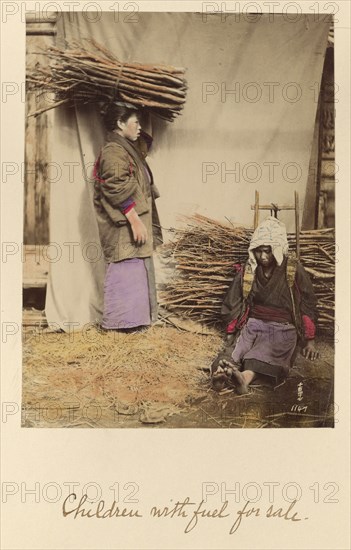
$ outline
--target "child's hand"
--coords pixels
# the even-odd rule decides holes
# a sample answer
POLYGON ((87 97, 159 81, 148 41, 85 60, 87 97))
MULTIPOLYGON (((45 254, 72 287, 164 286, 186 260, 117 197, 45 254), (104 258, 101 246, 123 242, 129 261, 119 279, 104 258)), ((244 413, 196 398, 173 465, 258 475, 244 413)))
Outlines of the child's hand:
POLYGON ((304 357, 313 361, 318 358, 319 358, 319 353, 315 346, 315 344, 314 340, 309 340, 305 346, 302 351, 302 354, 304 357))

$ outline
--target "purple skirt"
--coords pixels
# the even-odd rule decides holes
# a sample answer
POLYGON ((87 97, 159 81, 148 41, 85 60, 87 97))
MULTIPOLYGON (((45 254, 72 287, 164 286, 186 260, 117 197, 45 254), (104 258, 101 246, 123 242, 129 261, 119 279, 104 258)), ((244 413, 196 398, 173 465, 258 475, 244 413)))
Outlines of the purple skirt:
POLYGON ((297 343, 297 333, 295 327, 289 323, 268 322, 253 318, 249 318, 246 324, 243 328, 239 336, 232 354, 234 362, 243 364, 245 369, 245 362, 251 365, 250 370, 264 374, 275 376, 279 373, 286 375, 290 369, 292 357, 297 343))
POLYGON ((153 263, 151 258, 141 259, 137 258, 133 258, 118 262, 108 264, 105 277, 104 290, 104 307, 102 323, 102 327, 106 329, 127 329, 142 326, 150 325, 155 319, 154 305, 156 302, 156 295, 155 282, 153 274, 153 263))

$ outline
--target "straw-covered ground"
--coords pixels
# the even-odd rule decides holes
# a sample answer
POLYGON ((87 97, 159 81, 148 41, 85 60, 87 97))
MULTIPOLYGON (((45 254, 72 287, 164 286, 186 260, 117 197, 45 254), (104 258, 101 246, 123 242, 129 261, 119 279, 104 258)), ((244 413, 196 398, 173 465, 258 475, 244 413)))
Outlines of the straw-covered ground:
POLYGON ((186 332, 167 326, 155 326, 146 331, 137 333, 101 332, 94 328, 86 331, 68 334, 64 333, 34 332, 25 334, 23 349, 23 426, 82 427, 113 427, 122 425, 127 416, 133 416, 140 425, 161 422, 171 415, 184 409, 194 400, 206 394, 209 387, 208 375, 203 371, 211 362, 221 344, 221 335, 203 335, 186 332))
POLYGON ((221 333, 198 334, 177 329, 167 324, 153 327, 145 332, 124 334, 115 332, 103 333, 94 328, 73 334, 31 331, 24 332, 23 363, 22 426, 27 427, 69 427, 132 428, 136 427, 197 428, 330 427, 334 425, 333 385, 334 371, 333 346, 323 341, 317 342, 322 357, 313 364, 299 355, 286 383, 275 388, 258 385, 252 387, 248 395, 238 396, 231 389, 219 394, 210 389, 209 367, 222 343, 221 333))

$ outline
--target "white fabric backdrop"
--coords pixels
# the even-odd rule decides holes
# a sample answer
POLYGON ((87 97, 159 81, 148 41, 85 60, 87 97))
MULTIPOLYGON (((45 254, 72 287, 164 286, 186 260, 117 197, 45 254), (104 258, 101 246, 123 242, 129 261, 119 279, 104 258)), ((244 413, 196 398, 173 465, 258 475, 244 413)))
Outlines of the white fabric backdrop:
MULTIPOLYGON (((255 23, 242 19, 238 23, 232 16, 223 21, 220 15, 208 16, 205 22, 201 13, 135 13, 136 22, 131 22, 120 14, 119 21, 110 13, 96 14, 96 21, 88 22, 87 14, 61 14, 59 38, 76 39, 92 36, 124 61, 156 62, 186 67, 189 90, 183 114, 172 124, 152 118, 154 145, 149 161, 161 195, 158 205, 162 225, 167 228, 179 224, 178 215, 197 212, 222 221, 227 218, 237 223, 252 225, 253 215, 251 210, 255 189, 259 189, 261 202, 292 203, 294 190, 299 191, 302 211, 310 158, 318 95, 316 91, 320 82, 329 26, 328 21, 315 21, 312 14, 292 23, 279 16, 263 16, 255 23)), ((60 107, 55 114, 52 159, 62 168, 59 181, 51 183, 50 216, 50 241, 56 243, 62 250, 60 261, 52 262, 47 294, 46 313, 49 324, 55 323, 66 331, 70 324, 78 328, 100 316, 102 302, 103 260, 93 261, 98 252, 98 234, 91 201, 92 183, 84 177, 83 162, 90 177, 92 164, 103 142, 103 133, 98 115, 93 107, 85 107, 76 113, 60 107)), ((290 212, 279 216, 293 230, 293 217, 290 212)))

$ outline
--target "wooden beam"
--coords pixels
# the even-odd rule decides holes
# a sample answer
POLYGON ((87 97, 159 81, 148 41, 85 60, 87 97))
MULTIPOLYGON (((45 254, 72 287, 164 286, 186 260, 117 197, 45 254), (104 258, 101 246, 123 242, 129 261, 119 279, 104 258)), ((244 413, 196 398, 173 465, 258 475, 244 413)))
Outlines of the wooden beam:
POLYGON ((297 191, 294 192, 295 198, 295 220, 296 240, 296 252, 297 258, 299 261, 300 257, 300 222, 299 201, 299 196, 297 191))
POLYGON ((46 23, 56 23, 58 16, 57 12, 53 12, 43 11, 42 13, 38 12, 27 12, 25 15, 25 19, 27 24, 46 23))
POLYGON ((39 310, 36 310, 32 308, 33 309, 25 309, 23 310, 22 321, 23 325, 28 327, 30 326, 41 327, 43 328, 48 326, 47 320, 44 312, 39 310))
POLYGON ((250 207, 255 210, 254 217, 254 230, 256 229, 258 225, 259 213, 259 193, 256 189, 255 194, 255 205, 250 207))
POLYGON ((44 246, 34 245, 24 245, 23 266, 23 278, 22 285, 24 289, 33 288, 45 288, 47 284, 49 270, 50 264, 43 251, 44 246))
MULTIPOLYGON (((282 206, 277 205, 277 209, 278 211, 285 210, 295 210, 295 206, 289 205, 280 205, 282 206)), ((273 210, 275 209, 275 205, 273 204, 269 204, 271 205, 261 205, 259 206, 259 210, 273 210)), ((256 209, 256 203, 255 205, 251 205, 251 209, 253 210, 256 209)))
POLYGON ((56 29, 52 28, 40 29, 33 29, 27 28, 26 33, 27 36, 55 36, 57 33, 56 29))

